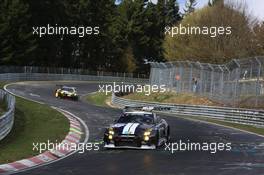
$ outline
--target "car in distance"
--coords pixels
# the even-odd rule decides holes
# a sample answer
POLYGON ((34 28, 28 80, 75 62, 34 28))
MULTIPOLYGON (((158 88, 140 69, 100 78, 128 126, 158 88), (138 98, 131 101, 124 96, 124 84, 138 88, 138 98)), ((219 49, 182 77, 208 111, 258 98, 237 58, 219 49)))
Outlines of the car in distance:
POLYGON ((78 99, 79 98, 75 87, 73 87, 61 86, 60 88, 56 89, 55 93, 55 97, 58 98, 70 99, 75 100, 77 101, 78 99))
POLYGON ((166 142, 169 141, 170 134, 170 130, 169 126, 166 121, 155 114, 155 113, 147 111, 133 111, 129 110, 123 112, 121 116, 115 123, 110 125, 106 130, 104 134, 104 148, 121 148, 144 149, 155 149, 159 147, 166 142))

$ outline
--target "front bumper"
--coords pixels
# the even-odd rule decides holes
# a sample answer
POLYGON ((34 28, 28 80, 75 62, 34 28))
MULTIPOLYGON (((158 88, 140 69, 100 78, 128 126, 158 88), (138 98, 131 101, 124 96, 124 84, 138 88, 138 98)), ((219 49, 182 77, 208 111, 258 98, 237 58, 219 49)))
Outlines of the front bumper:
POLYGON ((115 149, 115 148, 118 149, 139 149, 148 150, 152 150, 156 149, 156 146, 154 145, 149 146, 147 145, 142 145, 139 147, 134 146, 136 147, 133 146, 115 146, 115 144, 106 144, 105 143, 104 148, 115 149))
POLYGON ((76 95, 62 95, 61 98, 67 99, 78 100, 79 97, 76 95))
POLYGON ((149 140, 147 141, 144 140, 143 137, 132 135, 116 135, 112 137, 114 138, 110 140, 108 137, 110 135, 106 134, 104 136, 104 147, 107 148, 120 148, 137 149, 156 149, 156 137, 154 136, 149 137, 149 140))

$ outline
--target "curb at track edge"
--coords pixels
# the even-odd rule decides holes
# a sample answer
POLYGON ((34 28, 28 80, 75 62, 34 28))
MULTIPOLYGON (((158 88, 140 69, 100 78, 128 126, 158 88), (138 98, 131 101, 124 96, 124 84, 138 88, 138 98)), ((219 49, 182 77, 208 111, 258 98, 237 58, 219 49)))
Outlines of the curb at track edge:
MULTIPOLYGON (((0 172, 0 174, 6 175, 19 173, 27 171, 34 169, 51 164, 57 162, 66 158, 78 152, 78 150, 76 150, 74 151, 69 153, 62 157, 58 157, 58 158, 47 162, 30 167, 21 169, 22 170, 16 169, 18 170, 12 171, 0 172)), ((81 142, 85 144, 88 142, 89 136, 89 131, 88 127, 83 120, 75 115, 68 111, 57 107, 52 106, 48 105, 52 108, 61 113, 71 122, 69 118, 63 113, 65 113, 69 115, 78 121, 83 126, 84 132, 85 137, 83 142, 81 142)), ((14 96, 22 98, 36 103, 44 105, 45 103, 34 100, 18 95, 15 94, 7 89, 7 87, 16 83, 9 83, 11 84, 6 84, 3 89, 7 92, 14 96)), ((69 136, 70 130, 67 135, 65 137, 69 136)), ((41 153, 40 155, 36 155, 38 156, 42 155, 41 153)), ((2 164, 5 165, 9 165, 7 164, 2 164)), ((25 160, 24 158, 23 160, 25 160)))

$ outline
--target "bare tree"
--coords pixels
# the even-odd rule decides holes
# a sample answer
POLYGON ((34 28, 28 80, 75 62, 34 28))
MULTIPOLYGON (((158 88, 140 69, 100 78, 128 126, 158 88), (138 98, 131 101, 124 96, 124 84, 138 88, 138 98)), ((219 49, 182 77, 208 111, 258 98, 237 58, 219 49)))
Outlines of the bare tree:
POLYGON ((196 0, 187 0, 185 4, 185 10, 184 8, 185 14, 189 14, 195 11, 195 7, 197 4, 196 0))

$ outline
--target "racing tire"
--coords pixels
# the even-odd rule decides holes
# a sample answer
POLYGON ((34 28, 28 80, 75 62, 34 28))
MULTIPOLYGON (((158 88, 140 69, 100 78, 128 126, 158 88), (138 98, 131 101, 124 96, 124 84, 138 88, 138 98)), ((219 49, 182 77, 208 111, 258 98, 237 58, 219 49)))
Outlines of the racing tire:
POLYGON ((170 136, 170 127, 168 126, 167 130, 166 141, 167 143, 170 142, 171 137, 170 136))
POLYGON ((159 143, 160 138, 159 137, 159 131, 157 131, 156 135, 155 144, 157 150, 160 146, 159 143))

